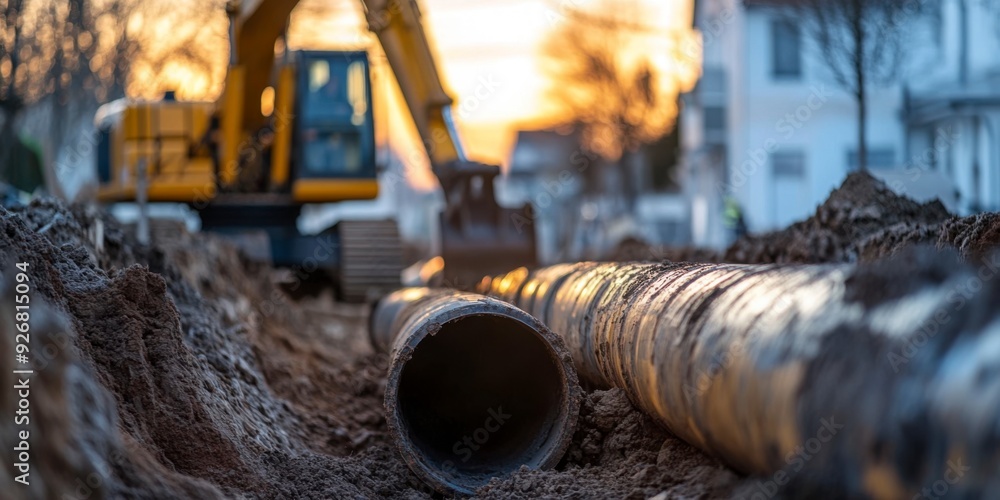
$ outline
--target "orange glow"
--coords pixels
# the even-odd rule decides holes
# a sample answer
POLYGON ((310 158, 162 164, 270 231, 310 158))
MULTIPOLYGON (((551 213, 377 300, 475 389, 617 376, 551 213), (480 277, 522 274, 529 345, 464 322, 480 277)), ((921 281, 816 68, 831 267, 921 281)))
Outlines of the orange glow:
POLYGON ((435 256, 428 260, 420 270, 419 272, 419 276, 422 283, 428 283, 437 275, 443 271, 445 263, 441 256, 435 256))
POLYGON ((275 100, 275 91, 273 87, 270 86, 265 88, 261 96, 261 113, 265 116, 269 116, 273 113, 275 100))
MULTIPOLYGON (((585 11, 599 0, 508 0, 504 1, 420 0, 425 26, 438 58, 440 72, 456 101, 456 119, 470 157, 485 162, 506 163, 517 129, 551 125, 564 120, 544 100, 549 83, 542 67, 541 46, 547 35, 565 19, 559 8, 570 8, 585 11)), ((386 100, 374 109, 380 143, 388 142, 406 166, 409 182, 419 188, 433 188, 436 184, 396 85, 374 36, 368 33, 358 0, 303 0, 293 13, 288 44, 291 49, 369 50, 372 55, 374 92, 386 100)), ((636 0, 649 15, 638 21, 656 31, 650 34, 644 52, 663 76, 662 91, 672 94, 690 89, 701 70, 691 48, 698 36, 690 29, 692 14, 691 0, 636 0)), ((221 92, 225 69, 225 46, 213 45, 210 49, 221 67, 208 71, 170 64, 155 68, 142 65, 136 66, 129 92, 134 96, 154 97, 167 88, 176 88, 181 99, 214 99, 221 92)), ((132 27, 167 36, 178 27, 139 19, 132 27)), ((225 17, 221 15, 209 22, 214 32, 225 32, 225 17)))

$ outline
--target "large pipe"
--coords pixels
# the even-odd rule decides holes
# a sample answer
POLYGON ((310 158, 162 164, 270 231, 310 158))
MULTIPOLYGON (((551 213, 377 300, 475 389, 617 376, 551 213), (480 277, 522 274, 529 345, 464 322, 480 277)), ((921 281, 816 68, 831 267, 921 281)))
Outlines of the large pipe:
POLYGON ((680 437, 743 472, 763 476, 747 496, 767 499, 780 490, 798 495, 868 496, 876 498, 973 497, 1000 492, 1000 292, 997 261, 972 273, 932 261, 864 267, 824 265, 790 267, 704 264, 568 264, 528 272, 522 269, 484 282, 481 289, 515 304, 541 320, 566 340, 582 380, 598 387, 621 387, 635 404, 680 437))
POLYGON ((379 301, 372 315, 370 332, 374 346, 391 354, 385 397, 386 418, 390 432, 410 469, 438 491, 448 494, 470 494, 494 477, 507 475, 523 466, 541 469, 553 467, 561 458, 572 437, 580 404, 580 387, 571 359, 561 339, 536 319, 505 302, 475 294, 424 288, 409 288, 391 294, 379 301))

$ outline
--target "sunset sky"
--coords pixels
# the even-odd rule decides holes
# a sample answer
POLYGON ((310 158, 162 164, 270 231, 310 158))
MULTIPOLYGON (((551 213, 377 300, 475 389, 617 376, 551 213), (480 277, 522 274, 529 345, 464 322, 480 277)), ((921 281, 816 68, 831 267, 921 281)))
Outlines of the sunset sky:
MULTIPOLYGON (((547 36, 564 21, 563 10, 567 8, 585 11, 599 5, 600 0, 420 0, 423 17, 445 83, 458 104, 457 120, 470 158, 497 163, 506 163, 517 129, 536 127, 557 123, 560 119, 544 101, 548 83, 539 50, 547 36)), ((697 76, 697 61, 678 61, 671 51, 677 52, 678 38, 691 37, 691 0, 618 0, 623 7, 643 12, 639 23, 650 29, 641 36, 647 54, 675 88, 689 88, 697 76)), ((292 48, 333 49, 369 48, 378 42, 367 32, 359 2, 354 0, 302 0, 293 15, 288 43, 292 48)), ((374 60, 376 95, 388 95, 388 103, 375 118, 387 132, 392 149, 405 160, 408 168, 418 170, 424 167, 413 152, 419 146, 395 85, 388 78, 388 67, 384 60, 374 60)), ((179 94, 191 98, 218 93, 222 83, 190 75, 179 66, 174 73, 177 79, 192 87, 179 94)))
MULTIPOLYGON (((424 14, 429 30, 433 33, 445 76, 460 105, 460 117, 469 150, 493 161, 505 161, 516 129, 522 125, 544 124, 559 120, 545 102, 545 90, 549 84, 542 66, 539 50, 545 39, 564 19, 560 13, 560 6, 585 10, 596 0, 423 0, 424 14), (474 94, 481 86, 480 95, 490 86, 482 82, 491 82, 498 89, 480 102, 474 94)), ((684 30, 691 25, 690 6, 688 0, 619 0, 621 4, 642 3, 641 7, 650 17, 638 21, 645 25, 663 32, 644 35, 650 55, 665 74, 678 73, 679 78, 693 80, 691 75, 680 75, 669 59, 670 32, 684 30)))

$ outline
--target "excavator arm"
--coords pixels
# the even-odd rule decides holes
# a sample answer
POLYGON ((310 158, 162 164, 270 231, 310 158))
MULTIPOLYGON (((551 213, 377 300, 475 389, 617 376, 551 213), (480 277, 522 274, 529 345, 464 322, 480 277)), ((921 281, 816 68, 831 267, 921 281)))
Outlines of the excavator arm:
POLYGON ((275 56, 274 49, 275 43, 284 33, 292 11, 298 3, 298 0, 243 0, 243 2, 230 2, 229 6, 231 19, 235 16, 234 22, 231 27, 234 43, 232 47, 231 61, 237 63, 243 68, 244 78, 242 106, 243 128, 247 130, 253 130, 263 125, 266 119, 261 113, 260 104, 260 97, 264 90, 270 85, 275 56))
POLYGON ((369 28, 378 38, 399 85, 432 165, 441 165, 465 159, 460 140, 450 115, 453 100, 443 87, 422 23, 420 10, 415 0, 362 0, 369 28))
POLYGON ((441 250, 445 263, 445 275, 452 285, 461 285, 498 269, 508 269, 536 263, 536 243, 533 217, 529 204, 517 210, 499 207, 494 192, 494 181, 500 171, 498 166, 479 163, 466 159, 451 113, 453 100, 444 89, 423 25, 417 0, 362 0, 369 28, 378 38, 394 74, 445 196, 445 208, 441 216, 441 250))

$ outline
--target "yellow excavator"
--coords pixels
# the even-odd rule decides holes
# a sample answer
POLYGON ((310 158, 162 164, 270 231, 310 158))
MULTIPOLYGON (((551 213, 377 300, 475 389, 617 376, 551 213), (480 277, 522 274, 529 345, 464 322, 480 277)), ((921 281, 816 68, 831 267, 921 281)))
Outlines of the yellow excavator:
MULTIPOLYGON (((301 235, 296 222, 304 204, 373 199, 378 193, 369 62, 366 51, 275 51, 276 42, 284 37, 296 0, 238 0, 227 3, 230 26, 230 57, 224 92, 217 102, 180 102, 169 95, 156 102, 120 101, 103 106, 97 113, 99 200, 106 202, 184 202, 199 212, 203 229, 237 237, 249 233, 266 233, 269 243, 247 250, 252 255, 281 266, 317 269, 332 278, 340 299, 359 302, 399 286, 402 250, 395 221, 342 221, 318 235, 301 235), (262 111, 262 100, 273 102, 273 110, 266 116, 262 111)), ((498 205, 492 189, 500 168, 467 160, 450 114, 453 100, 443 88, 415 0, 361 0, 369 26, 381 44, 445 195, 445 207, 440 216, 441 247, 446 279, 460 281, 536 262, 534 225, 529 206, 511 210, 498 205)))

